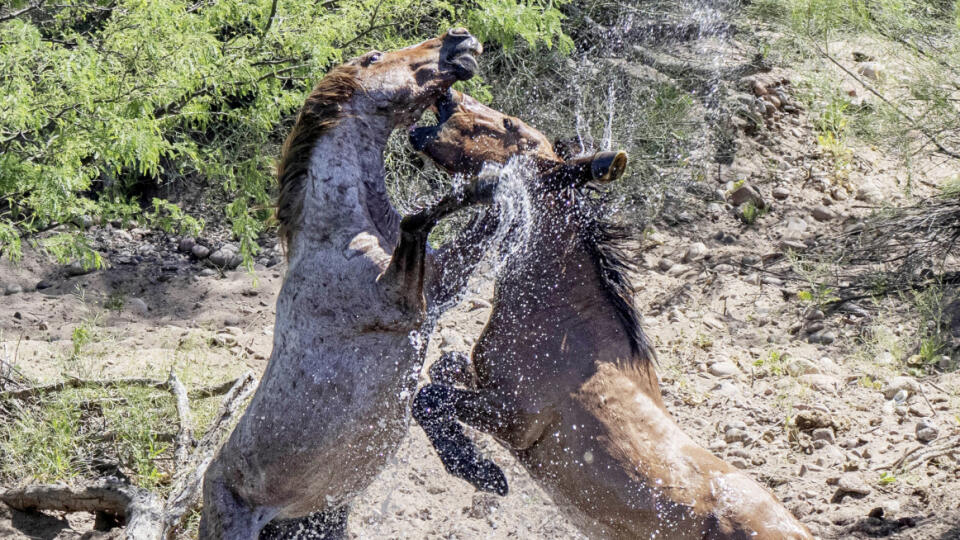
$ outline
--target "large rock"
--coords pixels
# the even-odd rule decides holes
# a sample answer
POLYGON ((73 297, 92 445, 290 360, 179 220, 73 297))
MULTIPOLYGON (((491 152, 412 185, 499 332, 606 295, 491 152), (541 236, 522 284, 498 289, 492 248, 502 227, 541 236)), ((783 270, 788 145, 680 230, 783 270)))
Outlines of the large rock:
POLYGON ((687 247, 683 256, 682 261, 684 263, 696 262, 705 258, 708 256, 709 252, 708 248, 701 242, 694 242, 687 247))

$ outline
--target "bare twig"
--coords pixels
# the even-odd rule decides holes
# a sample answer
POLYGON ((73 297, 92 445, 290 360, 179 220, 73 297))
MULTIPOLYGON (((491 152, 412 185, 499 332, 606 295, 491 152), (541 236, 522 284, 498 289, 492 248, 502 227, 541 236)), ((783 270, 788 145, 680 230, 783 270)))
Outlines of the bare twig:
POLYGON ((167 383, 169 390, 175 398, 176 402, 176 407, 179 419, 179 429, 176 437, 176 441, 174 451, 174 462, 177 467, 185 465, 189 457, 193 441, 191 413, 189 402, 186 389, 171 369, 167 383))
POLYGON ((946 148, 929 130, 921 126, 914 118, 904 111, 867 83, 814 43, 814 46, 820 54, 845 72, 867 90, 876 96, 896 111, 900 115, 911 122, 914 127, 930 140, 932 144, 937 147, 939 151, 947 155, 956 159, 960 159, 960 153, 958 153, 946 148))

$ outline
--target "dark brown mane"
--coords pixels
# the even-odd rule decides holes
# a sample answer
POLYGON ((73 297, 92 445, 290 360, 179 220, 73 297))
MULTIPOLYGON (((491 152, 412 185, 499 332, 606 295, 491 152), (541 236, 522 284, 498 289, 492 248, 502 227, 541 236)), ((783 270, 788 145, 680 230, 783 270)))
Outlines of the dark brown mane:
MULTIPOLYGON (((626 332, 633 354, 646 362, 655 361, 655 352, 640 324, 641 317, 633 298, 633 290, 626 274, 635 266, 626 251, 625 244, 630 237, 628 227, 593 216, 595 212, 587 211, 581 220, 580 236, 599 274, 602 287, 608 299, 613 305, 619 319, 626 332)), ((580 204, 591 205, 581 196, 580 204)))
POLYGON ((348 100, 360 86, 357 76, 360 71, 354 66, 342 65, 333 69, 319 82, 306 100, 299 113, 295 124, 285 141, 277 167, 277 176, 279 187, 276 212, 281 240, 289 256, 296 225, 302 212, 306 178, 312 150, 320 136, 336 126, 341 118, 341 104, 348 100))

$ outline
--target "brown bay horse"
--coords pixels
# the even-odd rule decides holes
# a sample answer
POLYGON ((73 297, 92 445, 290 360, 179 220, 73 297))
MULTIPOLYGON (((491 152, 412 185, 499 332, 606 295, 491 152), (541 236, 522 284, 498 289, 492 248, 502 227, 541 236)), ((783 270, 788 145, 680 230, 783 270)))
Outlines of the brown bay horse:
POLYGON ((383 153, 392 130, 410 125, 455 82, 473 76, 481 43, 464 29, 453 29, 439 37, 398 51, 368 53, 331 70, 309 95, 285 144, 278 168, 280 193, 276 212, 290 263, 277 302, 273 350, 261 382, 248 408, 208 469, 204 481, 200 539, 244 540, 291 537, 302 531, 314 538, 344 538, 349 504, 384 468, 406 433, 422 355, 410 337, 421 328, 428 305, 444 304, 456 291, 445 285, 466 281, 452 273, 469 273, 470 261, 480 257, 473 246, 452 246, 451 259, 464 262, 459 266, 437 264, 437 258, 425 252, 426 235, 436 220, 472 200, 469 192, 454 194, 436 207, 401 221, 386 196, 383 153))
POLYGON ((811 539, 811 534, 773 495, 745 474, 697 445, 671 417, 663 405, 654 364, 654 352, 642 329, 626 274, 629 264, 621 246, 623 231, 603 220, 594 197, 577 185, 592 178, 611 181, 622 173, 627 156, 607 153, 580 160, 561 160, 544 136, 519 120, 493 110, 464 95, 453 92, 438 104, 441 125, 411 131, 413 145, 451 173, 477 174, 484 161, 502 163, 519 154, 530 158, 539 178, 529 189, 536 212, 530 242, 508 260, 496 280, 492 314, 468 360, 465 355, 447 354, 430 369, 432 383, 420 389, 414 403, 414 417, 425 430, 448 471, 484 490, 505 493, 495 474, 477 464, 484 461, 458 421, 496 436, 590 538, 811 539), (556 174, 579 164, 581 175, 556 174))

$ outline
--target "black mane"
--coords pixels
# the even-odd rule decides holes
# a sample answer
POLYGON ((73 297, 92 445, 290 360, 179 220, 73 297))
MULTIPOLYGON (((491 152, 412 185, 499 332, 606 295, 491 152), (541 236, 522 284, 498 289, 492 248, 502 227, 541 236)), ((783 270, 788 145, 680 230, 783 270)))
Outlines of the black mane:
MULTIPOLYGON (((655 352, 640 323, 641 317, 634 301, 632 288, 626 274, 636 266, 631 260, 625 248, 626 241, 630 238, 629 229, 625 226, 596 216, 596 212, 587 211, 582 217, 581 238, 597 270, 601 284, 619 319, 626 332, 633 354, 647 361, 655 361, 655 352)), ((591 205, 584 197, 580 197, 581 204, 591 205)))

